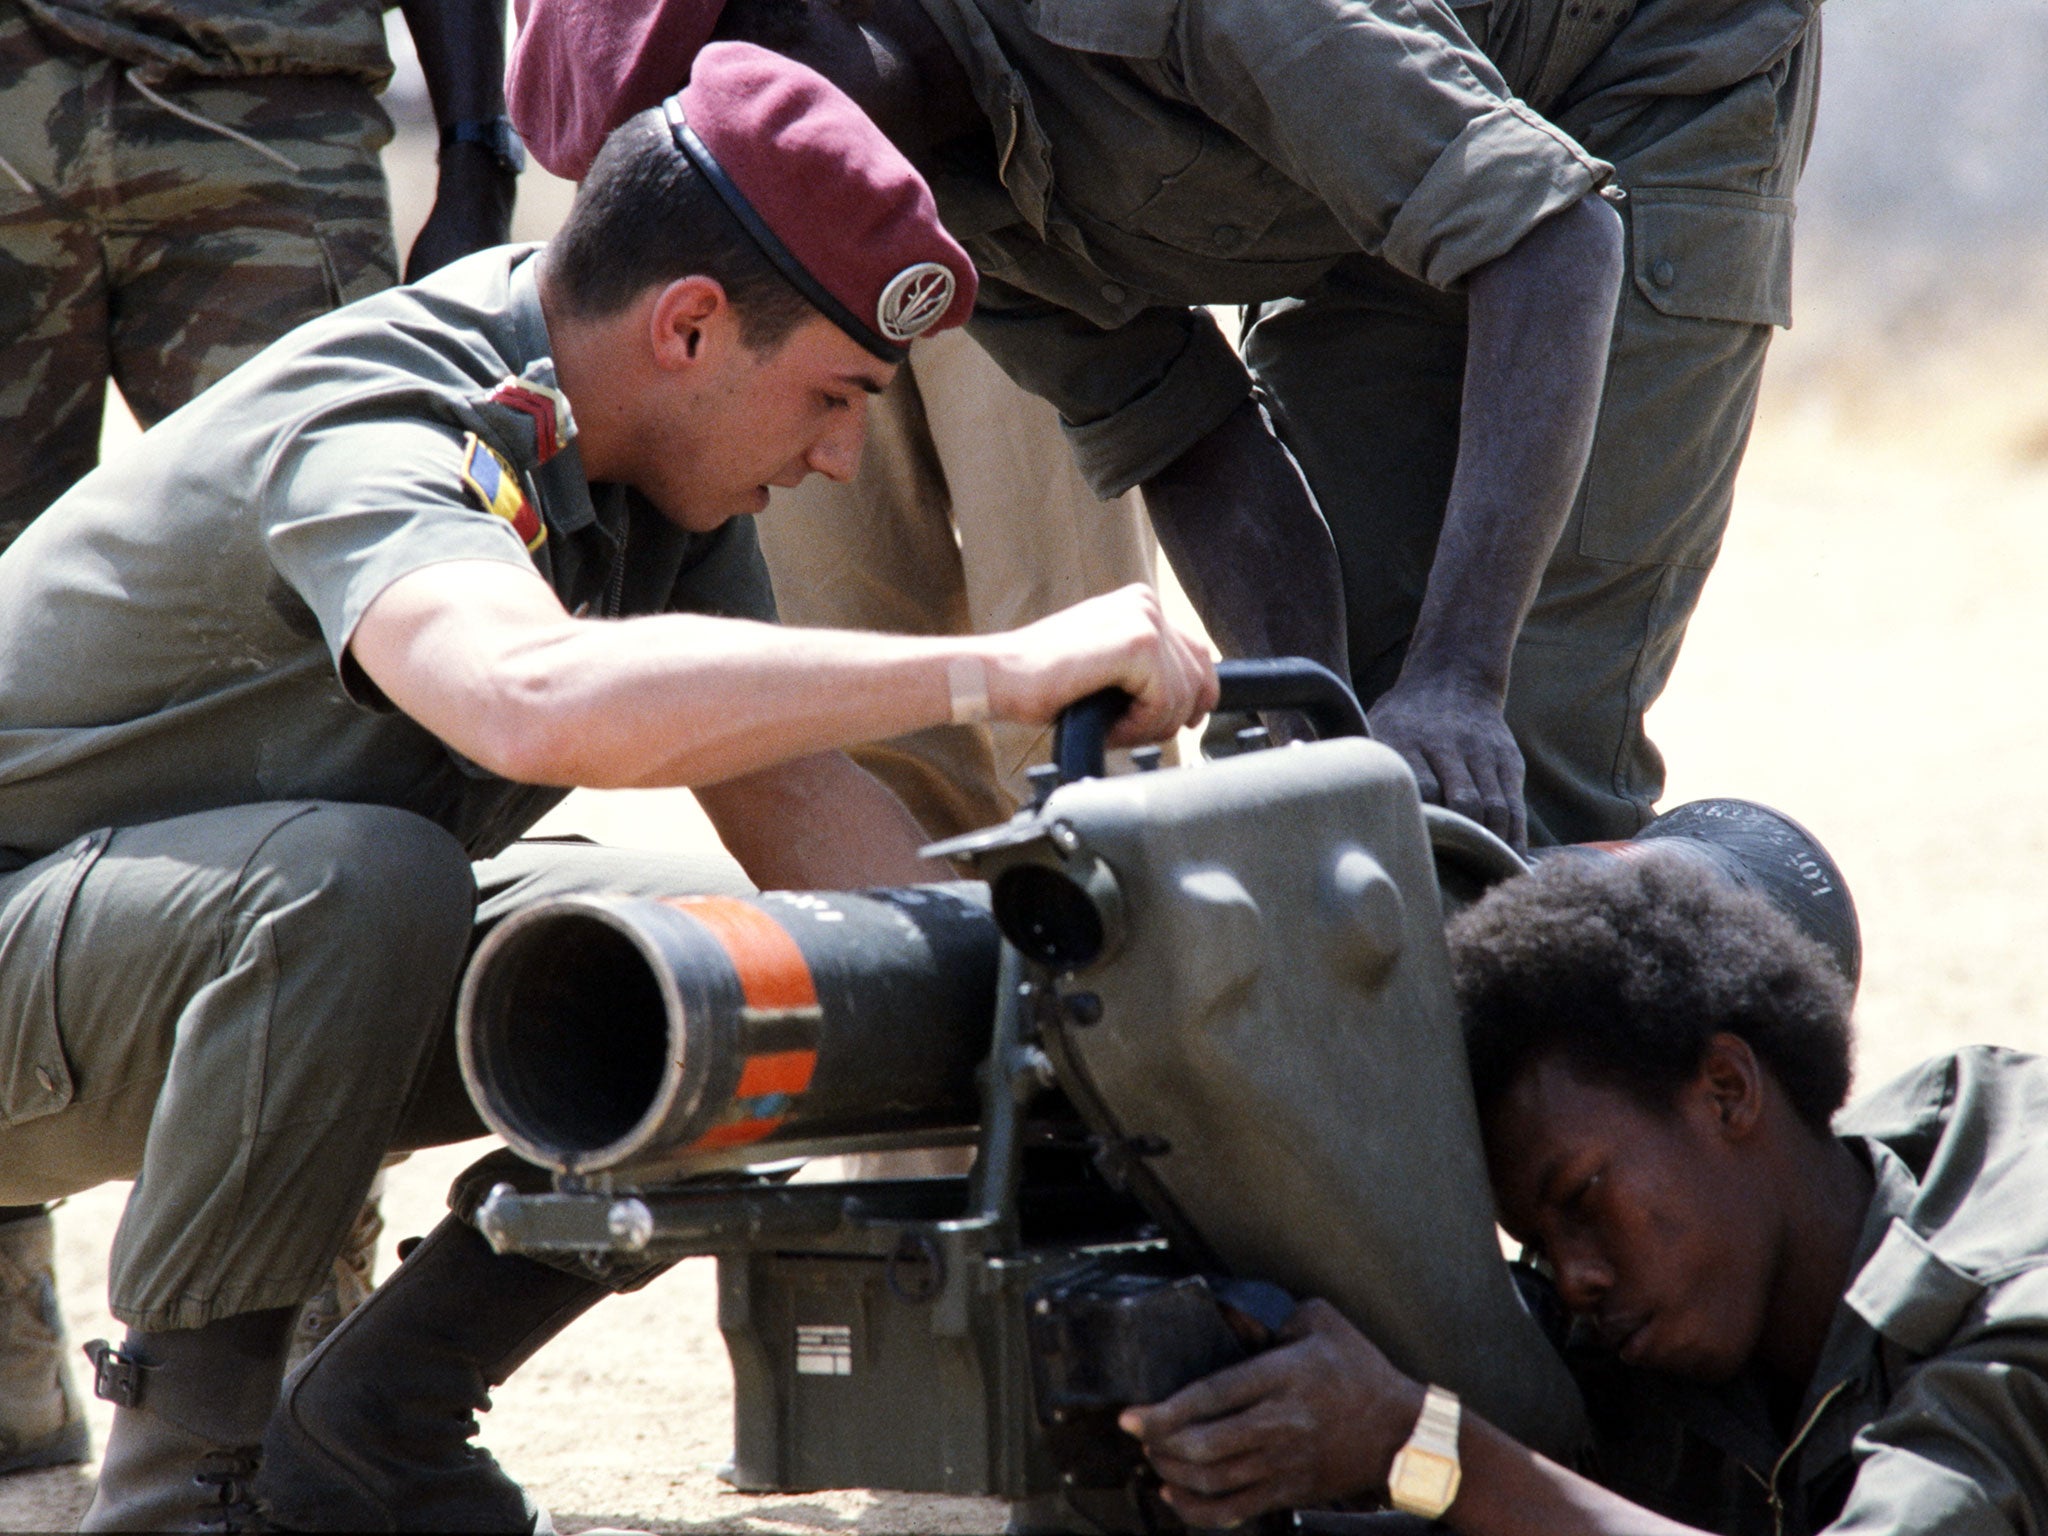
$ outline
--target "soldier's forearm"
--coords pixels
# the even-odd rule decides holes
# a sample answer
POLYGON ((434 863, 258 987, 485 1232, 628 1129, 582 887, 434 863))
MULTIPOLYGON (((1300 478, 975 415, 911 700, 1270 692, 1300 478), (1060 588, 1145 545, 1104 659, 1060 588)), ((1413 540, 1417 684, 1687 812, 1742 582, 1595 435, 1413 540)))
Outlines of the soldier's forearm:
POLYGON ((1584 475, 1597 416, 1621 271, 1621 232, 1617 215, 1594 196, 1539 226, 1508 253, 1472 274, 1459 455, 1443 528, 1402 680, 1448 682, 1504 698, 1512 647, 1584 475))
POLYGON ((418 54, 438 122, 485 121, 504 114, 503 80, 504 68, 503 6, 492 0, 402 0, 401 7, 418 54))
POLYGON ((1267 426, 1259 407, 1248 398, 1231 416, 1141 488, 1154 529, 1174 571, 1215 643, 1227 657, 1306 655, 1349 679, 1341 580, 1332 539, 1297 470, 1267 426))
POLYGON ((1473 1414, 1465 1416, 1459 1439, 1463 1477, 1458 1495, 1444 1521, 1462 1536, 1703 1536, 1696 1528, 1666 1519, 1545 1458, 1473 1414))

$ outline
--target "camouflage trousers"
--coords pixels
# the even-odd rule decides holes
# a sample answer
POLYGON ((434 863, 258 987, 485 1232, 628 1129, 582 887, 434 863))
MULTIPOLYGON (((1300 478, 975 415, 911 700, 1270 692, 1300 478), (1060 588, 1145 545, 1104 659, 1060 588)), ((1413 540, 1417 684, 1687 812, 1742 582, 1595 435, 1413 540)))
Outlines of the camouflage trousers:
POLYGON ((0 549, 96 462, 107 381, 112 379, 146 428, 292 327, 397 280, 388 193, 378 156, 392 125, 366 84, 330 75, 152 84, 116 60, 43 33, 11 0, 0 0, 0 549))

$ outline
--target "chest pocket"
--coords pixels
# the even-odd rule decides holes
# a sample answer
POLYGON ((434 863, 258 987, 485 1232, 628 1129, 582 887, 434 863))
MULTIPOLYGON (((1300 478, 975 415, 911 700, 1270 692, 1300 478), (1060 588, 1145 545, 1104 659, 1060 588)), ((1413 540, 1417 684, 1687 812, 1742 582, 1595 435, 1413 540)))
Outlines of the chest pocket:
POLYGON ((1125 218, 1126 228, 1168 246, 1199 256, 1230 261, 1246 253, 1303 194, 1290 179, 1235 138, 1212 125, 1202 125, 1195 154, 1180 170, 1161 178, 1154 193, 1125 218))

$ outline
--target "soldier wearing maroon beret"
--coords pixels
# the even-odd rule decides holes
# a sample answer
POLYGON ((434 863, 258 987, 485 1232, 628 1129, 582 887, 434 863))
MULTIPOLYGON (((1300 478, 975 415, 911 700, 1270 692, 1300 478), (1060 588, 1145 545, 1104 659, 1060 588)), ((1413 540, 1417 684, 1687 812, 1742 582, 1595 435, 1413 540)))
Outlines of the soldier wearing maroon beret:
POLYGON ((279 1390, 293 1316, 320 1284, 384 1156, 483 1133, 451 1067, 454 985, 479 933, 528 900, 584 889, 658 894, 946 880, 904 808, 843 755, 845 745, 949 720, 999 718, 1043 726, 1062 705, 1111 684, 1135 697, 1118 736, 1156 740, 1198 717, 1215 696, 1209 657, 1139 590, 1108 595, 1026 631, 965 641, 780 628, 752 530, 772 486, 854 473, 868 407, 919 336, 959 323, 974 301, 975 270, 937 221, 929 188, 845 95, 803 66, 743 43, 705 49, 690 86, 612 133, 556 242, 486 251, 295 331, 81 481, 0 558, 0 599, 19 620, 0 634, 0 906, 9 916, 0 972, 0 1058, 25 1064, 0 1108, 0 1205, 50 1200, 110 1179, 135 1179, 108 1268, 123 1343, 95 1343, 97 1389, 116 1409, 88 1530, 241 1528, 267 1508, 289 1529, 529 1530, 540 1519, 518 1486, 468 1442, 491 1385, 626 1277, 494 1255, 465 1219, 483 1189, 540 1175, 502 1153, 461 1181, 450 1216, 279 1390), (519 839, 572 787, 691 785, 739 865, 519 839))

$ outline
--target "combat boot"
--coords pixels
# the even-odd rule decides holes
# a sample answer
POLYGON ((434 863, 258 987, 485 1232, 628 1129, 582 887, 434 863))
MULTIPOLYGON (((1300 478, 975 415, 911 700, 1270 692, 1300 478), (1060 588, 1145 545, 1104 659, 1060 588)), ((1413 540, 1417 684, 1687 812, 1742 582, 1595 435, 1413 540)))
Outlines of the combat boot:
POLYGON ((0 1223, 0 1475, 36 1468, 81 1463, 90 1459, 88 1428, 82 1406, 71 1383, 64 1326, 56 1292, 53 1265, 54 1233, 48 1211, 36 1209, 0 1223))
POLYGON ((473 1229, 451 1216, 411 1250, 390 1277, 288 1379, 266 1434, 257 1492, 278 1523, 295 1530, 553 1532, 551 1520, 472 1438, 495 1388, 542 1345, 609 1292, 601 1285, 514 1255, 497 1255, 473 1229))
POLYGON ((117 1406, 97 1486, 80 1530, 177 1532, 268 1530, 250 1497, 263 1429, 275 1405, 295 1309, 283 1308, 234 1316, 196 1329, 130 1333, 120 1350, 99 1339, 85 1347, 95 1366, 95 1393, 117 1406))

